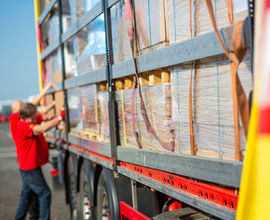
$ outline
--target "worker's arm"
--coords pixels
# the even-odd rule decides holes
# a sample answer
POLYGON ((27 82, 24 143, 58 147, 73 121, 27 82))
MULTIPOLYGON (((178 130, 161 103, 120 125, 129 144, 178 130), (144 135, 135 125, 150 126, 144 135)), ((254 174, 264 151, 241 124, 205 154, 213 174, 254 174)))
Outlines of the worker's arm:
POLYGON ((40 93, 33 99, 32 104, 37 106, 40 102, 40 101, 43 97, 48 91, 52 86, 53 85, 50 81, 50 83, 48 83, 40 93))
POLYGON ((62 119, 62 117, 60 116, 58 117, 57 117, 41 125, 35 125, 33 128, 33 133, 34 135, 38 135, 47 131, 56 126, 62 119))
POLYGON ((38 112, 41 114, 45 114, 51 109, 55 106, 55 101, 52 102, 52 103, 46 106, 43 106, 38 109, 38 112))

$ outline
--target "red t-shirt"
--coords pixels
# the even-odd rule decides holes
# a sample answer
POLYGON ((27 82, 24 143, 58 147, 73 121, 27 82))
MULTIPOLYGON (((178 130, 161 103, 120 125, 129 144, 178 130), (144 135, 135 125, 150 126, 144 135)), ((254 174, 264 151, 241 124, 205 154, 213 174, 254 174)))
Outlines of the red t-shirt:
POLYGON ((16 133, 16 139, 18 156, 18 160, 19 168, 25 170, 30 170, 38 168, 45 164, 49 161, 49 148, 47 143, 43 135, 43 134, 38 135, 34 135, 33 132, 33 128, 36 124, 31 123, 20 120, 19 120, 17 124, 16 133))
MULTIPOLYGON (((15 142, 16 148, 17 158, 18 156, 16 138, 16 130, 17 124, 20 119, 19 114, 19 112, 15 113, 14 113, 9 117, 10 123, 10 130, 12 137, 13 141, 15 142)), ((43 120, 43 118, 41 114, 37 114, 37 119, 36 124, 40 124, 43 120)))
POLYGON ((20 117, 19 118, 19 114, 18 112, 16 113, 11 114, 10 118, 9 116, 10 124, 10 130, 12 137, 13 141, 14 139, 15 145, 17 145, 16 142, 16 130, 17 122, 19 121, 20 117))

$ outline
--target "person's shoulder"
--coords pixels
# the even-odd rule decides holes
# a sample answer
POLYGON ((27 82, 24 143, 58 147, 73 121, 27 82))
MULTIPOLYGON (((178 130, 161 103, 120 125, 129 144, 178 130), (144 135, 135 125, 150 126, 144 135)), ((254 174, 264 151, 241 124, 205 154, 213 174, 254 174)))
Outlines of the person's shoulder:
POLYGON ((19 120, 20 119, 19 114, 19 112, 15 112, 17 113, 12 113, 9 118, 10 121, 19 120))
POLYGON ((32 129, 34 125, 33 123, 22 121, 24 120, 19 120, 17 124, 17 129, 22 130, 28 129, 32 129))

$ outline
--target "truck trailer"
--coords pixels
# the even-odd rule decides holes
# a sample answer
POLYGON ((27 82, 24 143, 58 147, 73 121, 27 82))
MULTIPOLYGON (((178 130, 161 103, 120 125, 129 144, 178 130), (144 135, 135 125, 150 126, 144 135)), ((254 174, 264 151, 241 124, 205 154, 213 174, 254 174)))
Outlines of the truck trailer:
POLYGON ((46 95, 41 104, 48 105, 54 100, 57 106, 47 114, 59 114, 63 105, 66 110, 66 119, 54 129, 46 133, 46 139, 52 149, 53 174, 65 185, 66 201, 69 206, 72 219, 219 219, 235 219, 236 214, 243 163, 246 153, 246 145, 254 81, 253 71, 254 43, 254 20, 255 4, 253 0, 66 0, 35 0, 35 10, 40 90, 49 82, 54 82, 54 87, 46 95))

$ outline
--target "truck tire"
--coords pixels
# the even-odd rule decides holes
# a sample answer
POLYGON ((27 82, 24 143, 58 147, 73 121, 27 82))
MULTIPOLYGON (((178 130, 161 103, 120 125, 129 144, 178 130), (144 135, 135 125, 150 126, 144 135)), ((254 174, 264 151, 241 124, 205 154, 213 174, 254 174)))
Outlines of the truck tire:
POLYGON ((85 160, 81 169, 80 176, 80 186, 79 191, 77 195, 77 219, 80 220, 93 220, 95 215, 94 210, 94 196, 93 192, 94 170, 91 162, 87 160, 85 160))
POLYGON ((103 168, 102 172, 99 179, 97 193, 97 219, 100 220, 116 220, 120 219, 119 208, 119 204, 118 200, 117 195, 114 178, 112 172, 106 168, 103 168))
POLYGON ((70 210, 71 219, 73 220, 77 219, 77 211, 76 192, 76 164, 75 160, 76 160, 75 156, 72 154, 70 154, 67 164, 67 185, 68 195, 68 199, 70 210))

